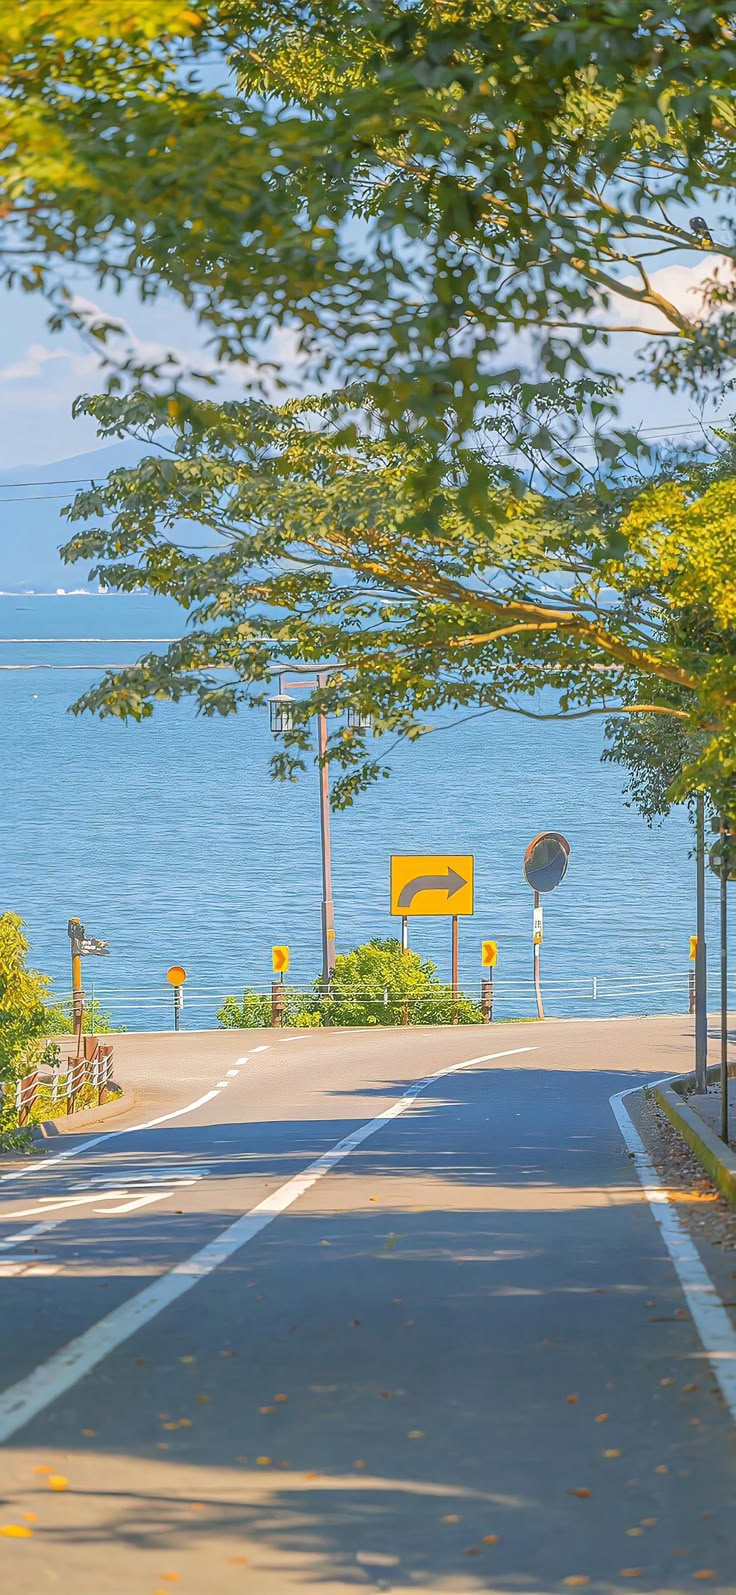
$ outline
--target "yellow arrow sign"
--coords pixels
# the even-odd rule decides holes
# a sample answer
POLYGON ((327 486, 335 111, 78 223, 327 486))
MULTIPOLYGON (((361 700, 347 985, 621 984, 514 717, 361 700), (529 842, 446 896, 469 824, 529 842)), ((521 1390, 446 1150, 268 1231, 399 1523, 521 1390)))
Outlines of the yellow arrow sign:
POLYGON ((288 946, 282 945, 272 947, 272 965, 274 973, 284 973, 288 972, 290 964, 290 950, 288 946))
POLYGON ((391 914, 403 916, 442 916, 471 915, 474 910, 474 859, 472 855, 392 855, 391 860, 391 914))
POLYGON ((497 964, 498 954, 498 946, 495 940, 482 941, 482 950, 481 961, 483 966, 492 968, 497 964))

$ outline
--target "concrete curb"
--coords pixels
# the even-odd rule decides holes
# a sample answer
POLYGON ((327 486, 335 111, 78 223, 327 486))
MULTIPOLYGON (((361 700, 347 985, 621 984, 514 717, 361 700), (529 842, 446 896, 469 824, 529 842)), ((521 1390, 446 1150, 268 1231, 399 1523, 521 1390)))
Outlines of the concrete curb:
POLYGON ((119 1115, 133 1108, 136 1104, 135 1093, 123 1092, 120 1096, 101 1106, 94 1106, 56 1120, 45 1121, 33 1127, 31 1136, 35 1144, 42 1144, 47 1140, 74 1134, 98 1123, 119 1115))
MULTIPOLYGON (((682 1099, 683 1094, 696 1082, 693 1074, 680 1078, 672 1085, 663 1084, 652 1089, 652 1097, 692 1150, 705 1170, 726 1199, 736 1207, 736 1154, 720 1140, 690 1107, 682 1099)), ((715 1066, 708 1069, 708 1079, 718 1078, 719 1068, 715 1066)), ((729 1075, 735 1073, 736 1069, 730 1068, 729 1075)))

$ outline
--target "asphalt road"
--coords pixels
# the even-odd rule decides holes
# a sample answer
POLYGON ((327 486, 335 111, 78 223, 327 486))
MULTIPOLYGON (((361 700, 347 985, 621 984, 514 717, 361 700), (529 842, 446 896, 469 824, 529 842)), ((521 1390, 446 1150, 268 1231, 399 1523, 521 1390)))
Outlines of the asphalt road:
POLYGON ((364 1590, 554 1592, 584 1584, 591 1592, 736 1590, 736 1448, 733 1428, 686 1307, 681 1288, 609 1105, 611 1094, 692 1065, 686 1019, 343 1033, 225 1033, 116 1038, 119 1077, 136 1092, 133 1110, 96 1130, 50 1143, 44 1160, 0 1165, 0 1436, 0 1576, 13 1595, 150 1595, 177 1588, 185 1595, 327 1595, 364 1590))

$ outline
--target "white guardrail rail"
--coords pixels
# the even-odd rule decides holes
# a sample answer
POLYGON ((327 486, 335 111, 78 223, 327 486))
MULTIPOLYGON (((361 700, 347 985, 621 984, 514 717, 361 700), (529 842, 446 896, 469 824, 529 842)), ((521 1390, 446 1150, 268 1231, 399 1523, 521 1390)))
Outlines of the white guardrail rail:
MULTIPOLYGON (((692 996, 692 966, 685 970, 637 975, 589 975, 570 978, 550 978, 543 980, 543 996, 549 1017, 619 1016, 691 1012, 692 996)), ((173 1027, 173 989, 163 981, 137 985, 89 984, 85 993, 90 1021, 99 1031, 102 1015, 116 1028, 141 1029, 167 1029, 173 1027)), ((241 1003, 244 993, 271 1003, 272 985, 264 986, 262 974, 250 982, 245 978, 230 984, 186 984, 181 1021, 183 1028, 211 1028, 217 1024, 217 1014, 228 998, 241 1003)), ((493 1013, 495 1018, 528 1018, 536 1013, 532 979, 499 976, 496 971, 493 986, 493 1013)), ((353 991, 339 998, 341 1006, 350 1001, 382 1007, 407 1007, 410 1013, 417 1002, 427 1009, 433 999, 426 997, 412 998, 373 988, 353 991)), ((285 983, 281 989, 291 1008, 300 997, 312 1005, 325 1000, 315 987, 285 983)), ((457 998, 479 1003, 481 991, 480 984, 458 988, 457 998)), ((710 991, 710 1007, 718 1005, 715 984, 710 991)), ((70 1005, 68 993, 60 993, 55 1000, 70 1005)), ((446 1006, 450 990, 446 988, 445 996, 436 1000, 446 1006)))

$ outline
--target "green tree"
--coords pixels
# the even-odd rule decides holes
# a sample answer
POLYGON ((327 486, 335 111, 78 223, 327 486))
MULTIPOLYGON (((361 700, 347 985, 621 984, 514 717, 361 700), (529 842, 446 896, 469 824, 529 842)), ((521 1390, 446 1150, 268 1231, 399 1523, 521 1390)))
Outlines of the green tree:
MULTIPOLYGON (((447 451, 462 459, 473 426, 519 362, 516 333, 534 334, 533 365, 554 375, 584 366, 608 339, 648 333, 652 371, 664 384, 721 382, 734 348, 733 234, 727 215, 736 159, 736 53, 733 0, 716 9, 696 0, 600 3, 578 0, 540 10, 537 0, 380 1, 368 10, 340 0, 206 0, 190 8, 172 0, 149 0, 143 9, 88 0, 81 32, 75 7, 27 0, 0 21, 0 118, 7 156, 0 166, 0 201, 9 224, 2 267, 9 279, 53 296, 58 312, 100 338, 105 330, 71 295, 78 263, 104 288, 136 283, 143 298, 173 291, 192 309, 212 339, 213 357, 284 364, 284 337, 305 381, 361 382, 379 413, 422 425, 435 442, 424 463, 439 491, 447 451), (713 266, 703 302, 683 311, 657 282, 656 270, 696 256, 713 266)), ((467 459, 464 510, 484 515, 488 480, 476 458, 467 459)))
MULTIPOLYGON (((65 557, 85 560, 105 585, 133 591, 142 586, 175 597, 190 616, 188 632, 167 650, 100 679, 77 707, 133 719, 151 715, 157 700, 190 697, 209 716, 265 702, 276 663, 341 662, 318 692, 300 694, 273 771, 284 778, 297 774, 311 745, 309 720, 318 706, 336 713, 351 705, 372 714, 375 736, 412 739, 426 732, 440 711, 488 712, 503 709, 538 718, 610 713, 670 717, 698 730, 698 744, 682 781, 719 792, 732 781, 736 767, 736 487, 730 439, 710 465, 692 461, 651 480, 607 472, 545 491, 546 456, 538 444, 528 456, 542 483, 535 488, 494 453, 487 465, 493 484, 482 527, 464 511, 462 494, 449 472, 438 522, 422 467, 430 445, 422 437, 410 443, 379 422, 344 439, 350 395, 291 402, 277 408, 256 402, 219 404, 182 398, 174 416, 166 399, 139 393, 127 399, 106 395, 83 403, 106 437, 127 430, 167 448, 76 497, 70 518, 85 525, 66 546, 65 557), (695 628, 684 623, 695 613, 704 617, 695 628)), ((390 740, 370 747, 368 732, 340 726, 330 738, 329 758, 340 772, 334 800, 343 804, 388 769, 390 740)), ((501 437, 516 423, 514 408, 500 413, 501 437)))
POLYGON ((37 1068, 43 1062, 48 1050, 45 1006, 50 986, 49 977, 27 967, 28 943, 20 916, 6 912, 0 916, 0 1146, 12 1146, 18 1142, 15 1084, 18 1079, 37 1068))

